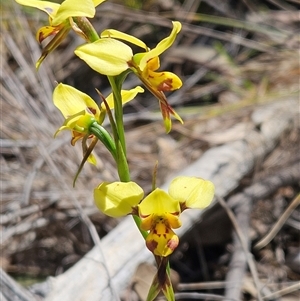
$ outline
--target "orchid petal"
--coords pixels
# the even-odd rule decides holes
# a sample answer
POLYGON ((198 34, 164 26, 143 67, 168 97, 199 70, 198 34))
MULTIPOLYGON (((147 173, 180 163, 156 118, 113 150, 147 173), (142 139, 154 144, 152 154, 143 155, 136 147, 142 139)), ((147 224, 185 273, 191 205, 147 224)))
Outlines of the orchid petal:
POLYGON ((181 176, 174 179, 171 183, 169 188, 169 192, 170 196, 186 206, 188 208, 195 208, 202 209, 206 207, 210 204, 213 199, 214 195, 214 184, 211 182, 200 178, 192 177, 181 176))
POLYGON ((159 91, 163 91, 165 92, 172 91, 178 89, 182 86, 182 82, 180 78, 176 75, 174 73, 165 71, 161 72, 155 72, 151 70, 143 69, 148 71, 145 73, 144 71, 144 76, 153 87, 159 91))
POLYGON ((95 7, 96 7, 102 3, 106 1, 107 0, 93 0, 94 6, 95 7))
POLYGON ((79 120, 84 116, 86 111, 84 110, 81 111, 75 114, 70 116, 71 117, 66 118, 63 124, 63 126, 65 126, 70 129, 74 129, 79 120))
POLYGON ((48 55, 50 53, 56 49, 61 43, 65 37, 66 37, 69 32, 71 28, 70 26, 62 26, 62 27, 58 32, 52 39, 45 47, 42 51, 41 57, 40 57, 36 63, 36 69, 38 69, 39 68, 41 64, 48 55))
POLYGON ((94 4, 92 0, 66 0, 64 1, 63 1, 56 13, 51 23, 54 26, 58 25, 62 23, 70 17, 88 17, 90 18, 94 17, 95 13, 95 8, 94 4))
POLYGON ((59 4, 48 1, 32 0, 14 0, 18 3, 22 5, 36 8, 41 10, 45 12, 53 19, 56 14, 56 13, 60 6, 59 4))
POLYGON ((78 90, 71 86, 60 83, 54 90, 53 95, 53 100, 54 104, 61 112, 65 118, 67 118, 78 113, 79 112, 88 109, 94 115, 96 120, 98 119, 100 114, 100 110, 98 106, 92 98, 86 94, 78 90))
POLYGON ((123 40, 131 43, 144 49, 146 50, 144 51, 149 51, 149 49, 145 43, 139 39, 133 36, 122 32, 117 30, 111 29, 105 29, 101 34, 101 38, 113 38, 123 40))
POLYGON ((157 188, 149 194, 138 206, 139 210, 139 213, 141 217, 150 215, 153 213, 158 216, 164 216, 167 212, 170 213, 179 213, 180 209, 179 202, 173 198, 168 194, 164 191, 158 188, 157 188))
POLYGON ((168 256, 173 253, 173 252, 178 245, 179 243, 179 239, 178 237, 171 228, 165 227, 167 226, 163 223, 160 222, 155 225, 154 229, 150 232, 146 238, 146 245, 149 250, 154 254, 158 256, 162 256, 164 257, 168 256))
POLYGON ((87 160, 87 162, 94 165, 95 167, 97 163, 97 161, 95 155, 91 153, 88 157, 87 160))
POLYGON ((36 40, 40 43, 45 39, 50 36, 53 35, 57 34, 61 29, 61 27, 59 26, 42 26, 37 32, 36 36, 36 40))
MULTIPOLYGON (((138 93, 143 93, 144 91, 144 89, 142 87, 138 86, 133 89, 129 90, 121 90, 122 103, 123 105, 135 98, 138 93)), ((106 99, 108 106, 109 104, 110 109, 114 109, 114 100, 113 93, 111 93, 106 99)), ((101 109, 104 110, 106 109, 104 103, 101 104, 101 109)))
POLYGON ((180 32, 181 28, 181 23, 176 21, 171 23, 173 23, 173 29, 170 35, 171 36, 169 36, 158 43, 156 47, 145 54, 141 60, 139 66, 140 64, 140 69, 143 70, 149 60, 155 57, 157 57, 170 47, 174 42, 178 33, 180 32))
POLYGON ((104 213, 112 217, 118 217, 126 215, 131 213, 133 208, 140 202, 144 195, 142 188, 137 184, 133 182, 113 182, 115 183, 102 182, 94 191, 94 199, 97 207, 104 213))
POLYGON ((131 59, 133 54, 131 48, 127 45, 117 40, 111 39, 100 39, 92 43, 86 44, 80 46, 75 50, 75 54, 80 58, 86 62, 90 67, 99 73, 110 76, 114 76, 118 75, 124 71, 128 69, 128 63, 131 59))

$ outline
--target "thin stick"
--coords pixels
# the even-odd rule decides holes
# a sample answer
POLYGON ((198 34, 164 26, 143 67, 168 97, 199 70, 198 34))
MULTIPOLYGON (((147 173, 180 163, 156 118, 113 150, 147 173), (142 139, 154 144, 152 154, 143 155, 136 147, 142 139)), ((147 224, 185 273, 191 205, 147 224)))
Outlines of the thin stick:
POLYGON ((276 235, 285 223, 289 217, 290 215, 294 210, 300 203, 300 192, 295 198, 289 205, 275 224, 269 233, 257 243, 254 247, 254 249, 258 250, 266 246, 276 235))
POLYGON ((282 296, 288 294, 292 292, 297 291, 300 289, 300 282, 299 282, 295 284, 280 290, 264 297, 263 300, 268 300, 281 297, 282 296))
POLYGON ((236 301, 233 299, 229 299, 219 295, 214 294, 198 293, 176 293, 175 296, 175 298, 177 301, 182 300, 203 300, 201 299, 208 300, 212 300, 210 301, 217 300, 222 300, 231 301, 229 300, 236 301))

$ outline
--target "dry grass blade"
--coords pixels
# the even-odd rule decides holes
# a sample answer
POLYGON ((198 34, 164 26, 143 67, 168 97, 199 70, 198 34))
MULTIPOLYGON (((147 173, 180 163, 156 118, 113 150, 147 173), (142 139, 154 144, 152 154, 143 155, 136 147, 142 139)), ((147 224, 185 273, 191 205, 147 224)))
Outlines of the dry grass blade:
POLYGON ((290 286, 275 292, 271 294, 264 297, 263 300, 272 300, 276 298, 279 298, 285 295, 293 292, 298 291, 300 290, 300 282, 295 284, 294 284, 290 286))
POLYGON ((175 293, 175 296, 176 300, 187 300, 185 299, 192 300, 210 300, 212 301, 219 300, 236 301, 233 299, 229 299, 215 294, 197 293, 175 293))

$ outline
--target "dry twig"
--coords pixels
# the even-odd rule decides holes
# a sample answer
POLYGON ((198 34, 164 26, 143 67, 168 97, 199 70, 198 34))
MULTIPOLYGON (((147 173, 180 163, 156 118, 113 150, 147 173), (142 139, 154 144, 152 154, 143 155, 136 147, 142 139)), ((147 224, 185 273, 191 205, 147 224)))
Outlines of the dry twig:
POLYGON ((289 205, 269 232, 266 236, 261 239, 254 247, 254 249, 258 250, 266 246, 276 235, 280 230, 289 217, 291 213, 295 210, 300 203, 300 194, 298 194, 295 198, 289 205))

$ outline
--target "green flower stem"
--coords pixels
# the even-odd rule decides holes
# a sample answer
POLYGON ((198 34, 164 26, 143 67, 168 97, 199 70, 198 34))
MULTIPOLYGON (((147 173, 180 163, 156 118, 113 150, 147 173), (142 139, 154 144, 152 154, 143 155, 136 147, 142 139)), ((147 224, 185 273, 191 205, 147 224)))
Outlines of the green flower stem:
POLYGON ((123 114, 122 99, 121 94, 121 90, 116 84, 115 77, 111 76, 107 76, 110 84, 113 91, 114 100, 114 104, 115 108, 114 107, 116 125, 120 142, 125 156, 126 156, 126 150, 125 135, 124 131, 123 114))
POLYGON ((116 141, 117 147, 117 161, 116 159, 118 172, 119 177, 122 182, 129 182, 130 180, 130 174, 129 170, 128 163, 126 156, 123 151, 123 148, 119 140, 116 141))

